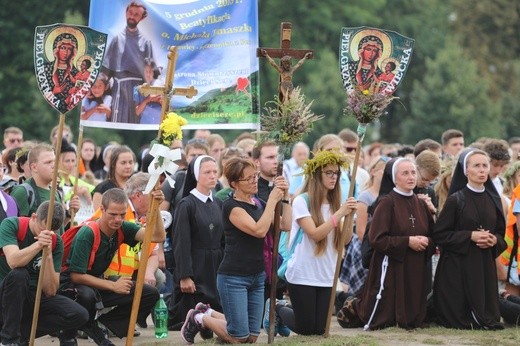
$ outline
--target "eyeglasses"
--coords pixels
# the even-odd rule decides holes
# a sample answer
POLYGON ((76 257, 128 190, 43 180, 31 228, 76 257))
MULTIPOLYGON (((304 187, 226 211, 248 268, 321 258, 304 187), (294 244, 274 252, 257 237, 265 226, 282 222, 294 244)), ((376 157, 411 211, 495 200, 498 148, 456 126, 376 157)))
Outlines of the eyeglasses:
POLYGON ((245 181, 249 183, 253 183, 257 181, 259 179, 260 175, 260 173, 258 172, 249 177, 242 179, 237 180, 240 181, 245 181))
POLYGON ((337 176, 339 177, 341 173, 341 171, 336 171, 328 170, 323 172, 328 178, 334 178, 332 177, 337 176))
POLYGON ((13 144, 16 142, 20 143, 24 141, 23 140, 22 138, 13 138, 9 139, 9 141, 12 145, 13 144))
POLYGON ((355 152, 357 148, 355 147, 350 147, 344 146, 345 153, 346 152, 350 153, 351 152, 355 152))

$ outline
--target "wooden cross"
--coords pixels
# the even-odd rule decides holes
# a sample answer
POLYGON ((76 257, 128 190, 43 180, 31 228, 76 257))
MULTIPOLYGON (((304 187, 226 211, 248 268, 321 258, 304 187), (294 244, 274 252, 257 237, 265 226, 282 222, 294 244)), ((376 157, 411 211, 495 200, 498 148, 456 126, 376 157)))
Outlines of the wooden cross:
POLYGON ((172 88, 173 86, 174 74, 176 66, 176 62, 178 55, 176 46, 174 47, 170 47, 168 55, 168 62, 165 82, 165 86, 151 86, 146 83, 142 85, 138 86, 138 92, 145 96, 162 94, 161 123, 164 118, 170 109, 170 103, 171 97, 176 95, 191 98, 197 95, 198 90, 191 86, 187 88, 172 88))
MULTIPOLYGON (((279 89, 279 99, 283 102, 287 101, 291 92, 294 88, 292 81, 292 74, 308 59, 312 59, 314 52, 313 50, 291 48, 291 44, 292 24, 288 22, 281 22, 280 48, 257 48, 257 57, 264 57, 276 69, 280 76, 279 89), (291 67, 291 59, 300 59, 295 66, 291 67), (276 63, 272 58, 280 58, 280 64, 276 63)), ((269 319, 268 343, 272 345, 274 338, 274 330, 275 310, 277 278, 277 261, 273 261, 271 272, 270 308, 269 319)), ((274 221, 273 246, 273 258, 278 258, 278 247, 280 235, 280 225, 281 203, 278 203, 275 212, 274 221)), ((283 165, 283 156, 279 156, 278 173, 281 176, 283 165)), ((260 134, 264 131, 256 131, 260 134)))
POLYGON ((293 89, 292 80, 293 72, 301 66, 306 59, 314 59, 314 50, 310 49, 297 49, 291 48, 291 44, 292 24, 288 22, 282 22, 281 25, 280 48, 257 48, 257 57, 263 57, 267 58, 270 64, 277 69, 280 75, 279 94, 280 100, 286 100, 289 92, 293 89), (291 68, 290 64, 292 59, 300 59, 295 66, 291 68), (273 60, 273 58, 281 59, 279 66, 273 60))
MULTIPOLYGON (((152 235, 157 223, 159 203, 157 198, 150 198, 150 204, 147 216, 147 226, 142 245, 137 278, 135 288, 126 342, 126 346, 131 346, 133 343, 133 337, 141 298, 145 272, 150 251, 152 235)), ((171 47, 167 56, 168 62, 165 82, 165 86, 152 86, 145 84, 138 87, 138 91, 142 94, 146 96, 153 94, 157 95, 162 93, 161 123, 170 109, 170 100, 172 96, 177 95, 185 96, 190 98, 196 95, 198 91, 192 86, 188 88, 173 88, 172 90, 176 61, 178 56, 177 51, 177 47, 171 47)), ((161 130, 159 127, 157 139, 161 139, 161 130)), ((158 182, 153 190, 160 188, 158 182)))

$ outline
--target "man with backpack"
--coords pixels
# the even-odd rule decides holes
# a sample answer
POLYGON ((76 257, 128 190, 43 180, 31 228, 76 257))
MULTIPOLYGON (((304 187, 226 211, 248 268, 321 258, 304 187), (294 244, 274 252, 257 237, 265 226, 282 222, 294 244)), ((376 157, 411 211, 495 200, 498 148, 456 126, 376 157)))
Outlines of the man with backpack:
MULTIPOLYGON (((59 229, 62 225, 64 217, 64 211, 61 205, 55 205, 50 231, 46 229, 46 221, 49 210, 49 201, 41 204, 37 210, 30 218, 24 217, 11 217, 4 220, 0 226, 0 246, 3 250, 0 259, 0 295, 2 328, 0 334, 2 345, 18 345, 25 344, 29 338, 31 329, 34 303, 41 265, 45 260, 45 266, 41 284, 42 292, 38 321, 37 336, 41 336, 64 328, 77 329, 82 327, 88 321, 88 314, 85 308, 65 296, 56 294, 59 286, 59 275, 62 263, 63 245, 61 238, 53 232, 59 229), (44 259, 42 251, 45 247, 49 250, 44 259)), ((60 345, 77 345, 74 338, 67 338, 60 334, 60 345)))
MULTIPOLYGON (((53 148, 47 144, 39 144, 30 150, 28 157, 28 161, 32 176, 24 183, 17 186, 13 187, 11 194, 17 204, 20 216, 31 216, 37 209, 42 202, 50 200, 50 185, 53 179, 53 174, 56 157, 53 148)), ((71 197, 69 205, 69 210, 66 210, 66 214, 64 224, 68 223, 70 216, 69 211, 74 210, 76 213, 80 207, 80 200, 78 196, 71 197)), ((57 204, 62 204, 62 198, 57 192, 55 197, 57 204)), ((57 232, 62 234, 62 229, 57 232)))
MULTIPOLYGON (((62 279, 63 289, 74 289, 77 293, 77 301, 86 308, 89 314, 89 320, 86 327, 82 329, 98 345, 114 345, 107 338, 95 320, 97 311, 103 308, 115 307, 107 313, 101 315, 97 320, 120 338, 126 336, 128 328, 135 289, 135 283, 131 277, 120 277, 109 280, 104 278, 103 274, 109 266, 116 251, 122 242, 132 246, 144 240, 145 229, 133 222, 124 221, 128 205, 128 199, 124 191, 118 188, 106 190, 102 197, 101 208, 101 217, 96 221, 82 227, 78 230, 71 243, 69 253, 62 271, 62 279), (93 247, 97 247, 96 251, 92 251, 93 247)), ((159 293, 155 287, 144 284, 141 299, 138 316, 148 314, 159 298, 159 293)), ((159 212, 157 209, 157 223, 153 226, 152 242, 163 242, 165 238, 165 232, 159 212)), ((161 201, 165 198, 161 190, 151 192, 152 197, 161 201)), ((68 336, 76 335, 76 330, 68 330, 63 333, 68 336)))

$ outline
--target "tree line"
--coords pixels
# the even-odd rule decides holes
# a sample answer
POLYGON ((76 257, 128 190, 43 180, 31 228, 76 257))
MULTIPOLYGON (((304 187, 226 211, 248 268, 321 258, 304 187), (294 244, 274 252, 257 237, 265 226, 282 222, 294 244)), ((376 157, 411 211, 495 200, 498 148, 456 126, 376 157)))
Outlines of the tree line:
MULTIPOLYGON (((507 138, 520 134, 520 84, 520 2, 505 0, 378 0, 369 1, 353 0, 301 0, 296 7, 292 1, 259 1, 260 47, 278 47, 280 40, 280 23, 286 20, 293 25, 292 46, 296 48, 310 48, 315 50, 315 58, 302 66, 294 75, 294 84, 300 86, 308 101, 314 100, 312 108, 315 113, 325 115, 324 119, 318 122, 306 141, 311 145, 321 134, 331 132, 336 133, 345 127, 356 128, 356 120, 343 115, 345 95, 341 80, 338 59, 341 27, 371 26, 396 31, 417 41, 407 74, 396 95, 400 98, 382 119, 380 125, 369 128, 366 142, 374 140, 412 144, 422 138, 430 137, 438 141, 445 128, 454 127, 463 130, 468 142, 481 137, 496 137, 507 138)), ((8 2, 0 8, 0 35, 3 45, 0 55, 0 127, 17 126, 25 130, 25 138, 48 140, 50 129, 58 123, 58 116, 43 99, 36 85, 33 60, 34 30, 36 26, 59 22, 88 25, 89 1, 49 0, 42 7, 29 2, 8 2)), ((85 135, 103 143, 109 140, 125 140, 133 149, 149 142, 156 134, 152 131, 135 131, 129 136, 121 131, 88 128, 85 135)), ((278 74, 261 58, 260 65, 260 108, 277 93, 278 74)), ((79 123, 79 108, 68 115, 67 124, 76 130, 79 123)), ((231 141, 238 131, 217 131, 231 141)))

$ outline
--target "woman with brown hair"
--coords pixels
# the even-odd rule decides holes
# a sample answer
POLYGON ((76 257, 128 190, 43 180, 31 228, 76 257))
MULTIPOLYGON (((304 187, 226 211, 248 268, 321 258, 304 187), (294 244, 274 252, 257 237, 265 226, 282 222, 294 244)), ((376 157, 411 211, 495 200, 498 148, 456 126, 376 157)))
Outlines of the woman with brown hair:
MULTIPOLYGON (((334 270, 337 258, 341 254, 345 244, 341 244, 342 236, 342 218, 356 210, 356 202, 354 197, 342 202, 340 181, 341 169, 348 166, 346 157, 338 151, 322 150, 315 155, 313 159, 308 160, 304 166, 305 182, 301 192, 293 200, 293 217, 289 245, 294 251, 288 260, 286 275, 292 307, 279 302, 276 308, 278 314, 284 324, 297 333, 303 335, 320 335, 324 333, 328 315, 328 308, 334 277, 334 270)), ((349 233, 344 238, 348 243, 353 233, 349 233)))
POLYGON ((437 182, 434 187, 435 193, 438 199, 438 203, 437 212, 440 213, 443 208, 447 198, 450 185, 454 168, 454 162, 450 159, 446 159, 441 164, 441 173, 437 182))
POLYGON ((124 189, 126 182, 134 172, 135 155, 131 149, 125 145, 121 145, 112 150, 107 179, 96 186, 93 192, 93 207, 95 211, 101 204, 102 194, 111 188, 119 188, 124 189))
MULTIPOLYGON (((217 285, 224 314, 215 311, 204 304, 200 303, 186 315, 186 321, 181 330, 181 334, 185 341, 191 344, 199 331, 209 329, 227 343, 255 343, 260 333, 263 308, 264 286, 266 277, 264 265, 264 239, 273 221, 275 207, 278 202, 288 196, 288 184, 282 176, 274 179, 275 186, 270 194, 265 207, 254 196, 258 191, 258 167, 249 159, 236 157, 231 159, 224 168, 224 174, 234 192, 233 197, 223 202, 223 219, 225 239, 224 257, 217 273, 217 285)), ((282 216, 280 222, 280 229, 290 229, 291 211, 289 203, 283 203, 282 216)))

